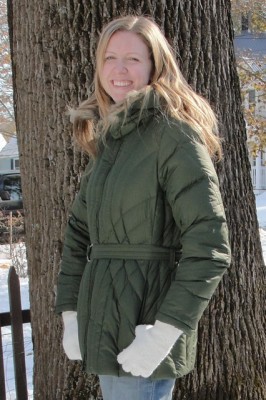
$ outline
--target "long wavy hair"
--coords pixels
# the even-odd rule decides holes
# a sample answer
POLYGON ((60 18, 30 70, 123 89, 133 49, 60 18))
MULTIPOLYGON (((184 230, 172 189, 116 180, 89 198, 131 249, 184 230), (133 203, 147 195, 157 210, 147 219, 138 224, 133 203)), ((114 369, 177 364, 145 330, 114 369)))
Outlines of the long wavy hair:
POLYGON ((138 35, 148 47, 153 66, 151 74, 149 86, 143 89, 143 103, 144 105, 151 87, 162 98, 163 110, 161 110, 165 115, 186 122, 197 132, 211 156, 221 157, 221 149, 220 140, 217 134, 217 122, 216 117, 209 103, 189 86, 178 67, 173 50, 159 28, 154 21, 147 17, 130 15, 115 19, 105 26, 100 36, 96 54, 96 70, 94 80, 94 93, 75 110, 70 110, 71 117, 74 127, 74 136, 82 149, 94 158, 97 157, 97 144, 101 136, 105 136, 108 129, 114 120, 110 115, 114 116, 124 108, 126 110, 131 97, 129 96, 117 106, 103 88, 100 77, 103 66, 106 49, 111 36, 118 31, 132 32, 138 35), (100 120, 101 129, 97 129, 100 120))

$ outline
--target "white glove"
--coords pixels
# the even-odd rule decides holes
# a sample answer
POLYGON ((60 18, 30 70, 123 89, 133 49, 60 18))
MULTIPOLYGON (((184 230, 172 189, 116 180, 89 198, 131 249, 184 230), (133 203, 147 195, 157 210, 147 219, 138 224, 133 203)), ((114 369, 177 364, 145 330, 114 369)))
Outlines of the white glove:
POLYGON ((65 352, 67 356, 70 360, 81 360, 81 356, 78 337, 77 311, 64 311, 66 312, 62 312, 62 316, 64 325, 63 342, 63 347, 65 352))
POLYGON ((154 325, 138 325, 135 330, 136 337, 131 344, 118 355, 117 359, 125 372, 129 372, 135 376, 141 376, 145 378, 149 377, 169 353, 175 343, 183 332, 173 326, 157 320, 154 325))

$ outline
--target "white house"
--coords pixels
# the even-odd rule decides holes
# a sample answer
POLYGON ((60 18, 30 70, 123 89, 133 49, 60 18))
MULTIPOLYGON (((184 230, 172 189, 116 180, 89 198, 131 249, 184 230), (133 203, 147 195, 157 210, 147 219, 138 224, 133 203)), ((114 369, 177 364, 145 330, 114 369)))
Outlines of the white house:
POLYGON ((0 152, 0 174, 3 173, 18 172, 20 171, 19 162, 19 154, 18 150, 17 139, 16 137, 12 137, 8 143, 4 145, 4 146, 0 152))
POLYGON ((0 133, 0 152, 5 145, 6 145, 7 141, 4 136, 0 133))
MULTIPOLYGON (((242 30, 241 34, 236 35, 234 43, 235 45, 236 57, 242 61, 239 61, 240 67, 251 73, 255 77, 242 87, 245 93, 244 98, 244 107, 249 110, 251 115, 263 122, 260 126, 265 126, 266 120, 266 103, 265 82, 264 84, 266 76, 266 33, 255 34, 248 31, 250 30, 242 30)), ((256 126, 251 124, 250 127, 247 122, 247 130, 248 138, 247 142, 250 152, 250 156, 252 181, 255 194, 261 193, 261 192, 266 190, 266 147, 260 144, 260 139, 256 134, 256 126)))

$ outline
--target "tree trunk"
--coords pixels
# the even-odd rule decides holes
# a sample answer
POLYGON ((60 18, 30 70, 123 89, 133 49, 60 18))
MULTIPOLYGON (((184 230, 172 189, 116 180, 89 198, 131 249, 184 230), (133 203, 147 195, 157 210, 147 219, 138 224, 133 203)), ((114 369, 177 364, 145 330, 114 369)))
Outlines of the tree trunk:
POLYGON ((224 138, 224 160, 217 166, 229 225, 233 257, 232 267, 222 281, 200 323, 198 354, 195 371, 187 377, 177 380, 174 400, 263 400, 266 396, 265 373, 266 369, 265 304, 265 277, 246 142, 245 126, 241 110, 241 99, 233 49, 233 33, 230 15, 230 0, 165 0, 159 1, 111 0, 99 1, 77 0, 21 0, 8 3, 13 69, 15 110, 19 143, 24 203, 25 207, 28 262, 29 266, 31 310, 35 360, 34 367, 34 399, 100 399, 96 376, 86 380, 79 364, 66 361, 61 349, 61 322, 54 314, 55 288, 62 246, 63 235, 69 208, 73 200, 86 159, 76 150, 72 141, 71 126, 65 112, 67 104, 74 106, 88 95, 93 75, 96 41, 103 24, 118 15, 130 13, 152 15, 163 29, 170 42, 174 45, 182 71, 192 86, 210 100, 219 117, 221 134, 224 138))

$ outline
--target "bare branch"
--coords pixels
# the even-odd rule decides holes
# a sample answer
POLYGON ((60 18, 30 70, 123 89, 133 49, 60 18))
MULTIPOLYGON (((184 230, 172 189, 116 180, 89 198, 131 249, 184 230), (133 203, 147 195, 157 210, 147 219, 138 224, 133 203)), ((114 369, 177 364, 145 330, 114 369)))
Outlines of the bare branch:
POLYGON ((0 99, 0 103, 4 108, 5 109, 12 120, 13 121, 15 121, 14 115, 13 115, 5 104, 6 103, 2 103, 4 102, 0 99))

